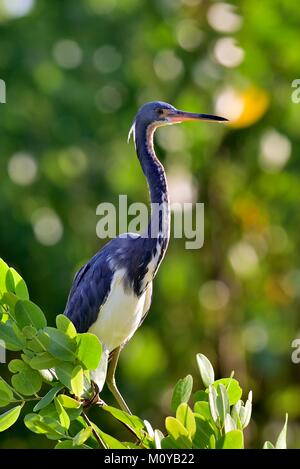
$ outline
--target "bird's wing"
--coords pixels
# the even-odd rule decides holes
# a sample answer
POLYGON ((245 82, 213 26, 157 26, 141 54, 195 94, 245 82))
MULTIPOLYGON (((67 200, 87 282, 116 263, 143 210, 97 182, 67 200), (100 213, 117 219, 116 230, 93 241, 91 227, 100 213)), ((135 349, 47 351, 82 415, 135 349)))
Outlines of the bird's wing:
POLYGON ((87 332, 90 327, 97 319, 100 307, 104 304, 110 291, 111 283, 113 272, 109 265, 108 257, 105 250, 101 250, 86 264, 81 268, 75 276, 64 313, 74 324, 78 333, 87 332))

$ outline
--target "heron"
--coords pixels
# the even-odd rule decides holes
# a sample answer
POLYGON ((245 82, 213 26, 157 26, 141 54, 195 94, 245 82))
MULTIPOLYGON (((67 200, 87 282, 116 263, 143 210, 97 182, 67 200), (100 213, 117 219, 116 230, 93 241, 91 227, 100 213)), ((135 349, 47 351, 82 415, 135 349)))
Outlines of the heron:
POLYGON ((138 159, 148 184, 151 204, 151 216, 146 230, 144 234, 129 233, 121 234, 108 242, 75 275, 64 313, 73 323, 79 333, 88 332, 96 334, 103 347, 103 353, 98 368, 90 375, 101 391, 104 380, 122 410, 130 414, 130 410, 116 384, 115 374, 121 350, 143 322, 150 308, 152 296, 152 283, 166 252, 170 236, 170 205, 165 170, 155 153, 153 139, 155 130, 162 126, 189 121, 225 122, 227 119, 218 116, 181 111, 166 102, 156 101, 144 104, 137 113, 129 133, 128 140, 132 134, 138 159))

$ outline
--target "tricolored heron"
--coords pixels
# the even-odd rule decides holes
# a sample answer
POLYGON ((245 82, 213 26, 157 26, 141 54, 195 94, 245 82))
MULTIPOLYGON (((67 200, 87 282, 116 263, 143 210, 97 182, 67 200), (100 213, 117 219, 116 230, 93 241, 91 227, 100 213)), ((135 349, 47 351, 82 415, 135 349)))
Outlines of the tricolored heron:
MULTIPOLYGON (((129 134, 132 133, 138 158, 148 183, 151 201, 151 217, 146 232, 142 235, 126 233, 111 240, 86 264, 79 270, 74 279, 64 314, 72 320, 78 332, 92 332, 98 337, 105 351, 104 356, 109 360, 106 381, 108 387, 123 410, 130 412, 116 385, 115 373, 120 351, 134 334, 145 318, 150 307, 152 294, 152 282, 167 249, 170 233, 170 210, 166 175, 163 167, 155 153, 153 145, 153 134, 158 127, 190 120, 227 121, 221 117, 204 114, 197 114, 178 110, 169 104, 162 102, 149 102, 142 106, 137 113, 129 134)), ((102 359, 98 368, 92 376, 97 385, 97 379, 103 381, 103 375, 106 371, 107 360, 102 359)))

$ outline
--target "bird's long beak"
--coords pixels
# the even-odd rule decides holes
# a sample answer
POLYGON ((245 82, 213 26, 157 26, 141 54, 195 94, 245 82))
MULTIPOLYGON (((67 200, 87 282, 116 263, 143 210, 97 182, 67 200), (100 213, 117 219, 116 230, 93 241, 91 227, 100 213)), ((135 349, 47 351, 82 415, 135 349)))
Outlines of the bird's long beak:
POLYGON ((200 120, 203 121, 226 122, 228 119, 218 116, 213 115, 205 114, 192 113, 178 110, 174 111, 171 111, 167 116, 170 121, 170 122, 174 123, 186 121, 200 120))

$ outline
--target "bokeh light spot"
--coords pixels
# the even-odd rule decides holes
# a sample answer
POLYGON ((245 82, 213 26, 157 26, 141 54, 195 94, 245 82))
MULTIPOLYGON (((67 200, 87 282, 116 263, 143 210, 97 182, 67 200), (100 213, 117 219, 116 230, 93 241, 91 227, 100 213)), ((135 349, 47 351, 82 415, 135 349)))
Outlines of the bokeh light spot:
POLYGON ((77 177, 85 171, 87 167, 87 157, 85 153, 81 149, 77 147, 71 147, 59 153, 58 159, 59 165, 63 173, 67 176, 71 178, 77 177))
POLYGON ((246 349, 250 352, 254 352, 255 353, 259 352, 265 348, 268 342, 268 334, 266 328, 261 324, 255 321, 253 321, 245 325, 242 335, 242 339, 246 349))
POLYGON ((234 128, 241 128, 249 126, 258 121, 263 115, 267 109, 269 104, 269 97, 266 91, 260 88, 252 86, 250 86, 242 90, 238 90, 231 87, 227 87, 220 92, 216 97, 215 105, 216 113, 228 118, 231 121, 227 124, 234 128))
POLYGON ((69 39, 65 39, 58 41, 54 44, 53 49, 53 55, 55 60, 57 64, 63 68, 68 69, 72 69, 78 67, 82 61, 82 51, 76 41, 69 39))
POLYGON ((30 11, 34 8, 35 4, 35 0, 3 0, 3 5, 7 13, 12 17, 21 17, 26 15, 30 13, 30 11))
POLYGON ((25 153, 17 153, 11 157, 8 163, 8 172, 11 179, 14 183, 23 186, 27 186, 33 183, 37 176, 37 164, 35 160, 32 155, 25 153))
POLYGON ((199 300, 201 305, 205 308, 209 310, 216 310, 223 309, 228 303, 230 299, 230 292, 228 287, 223 281, 217 280, 211 280, 202 285, 199 291, 199 300))
POLYGON ((233 38, 227 37, 226 38, 222 38, 216 41, 214 49, 214 55, 217 62, 226 67, 231 68, 236 67, 241 64, 244 58, 244 50, 236 45, 236 41, 233 38))
POLYGON ((96 105, 99 110, 104 113, 111 113, 117 110, 121 107, 123 102, 123 98, 119 87, 112 85, 106 85, 99 90, 96 94, 95 101, 96 99, 96 105))
POLYGON ((98 71, 102 73, 110 73, 116 71, 120 66, 122 62, 122 56, 114 46, 108 45, 104 45, 96 50, 94 54, 93 61, 94 59, 94 64, 98 71))
POLYGON ((285 165, 288 161, 291 155, 291 143, 289 139, 284 135, 273 129, 264 133, 260 143, 260 149, 259 162, 262 168, 263 169, 268 172, 277 172, 281 170, 285 165))
POLYGON ((185 134, 182 127, 176 126, 171 126, 164 129, 158 129, 157 136, 157 140, 159 144, 164 150, 172 152, 177 152, 186 150, 188 143, 185 137, 185 134))
POLYGON ((45 208, 38 209, 34 212, 31 219, 35 236, 38 242, 42 244, 47 246, 51 246, 59 242, 62 237, 63 233, 63 226, 61 221, 55 211, 50 208, 45 208))
POLYGON ((217 2, 208 9, 207 16, 208 21, 211 27, 220 32, 228 33, 235 32, 240 29, 243 21, 241 16, 235 12, 235 6, 231 5, 227 3, 217 2))
POLYGON ((172 167, 167 171, 168 175, 168 183, 170 202, 179 204, 188 203, 192 203, 196 201, 197 194, 197 190, 196 185, 193 180, 192 174, 188 169, 178 165, 176 166, 172 165, 172 167))
POLYGON ((240 241, 232 246, 229 250, 228 255, 230 263, 233 269, 238 276, 243 277, 250 277, 255 273, 258 266, 258 258, 257 254, 255 250, 251 244, 245 241, 240 241))
POLYGON ((164 81, 174 80, 180 76, 183 71, 183 64, 180 58, 178 58, 174 51, 169 49, 161 51, 156 55, 154 59, 154 64, 153 62, 155 72, 160 79, 164 81))
POLYGON ((203 34, 198 27, 196 21, 192 20, 182 20, 177 24, 176 29, 176 37, 179 44, 182 48, 191 51, 197 48, 201 42, 203 37, 203 34))
POLYGON ((86 0, 88 6, 90 10, 94 13, 101 15, 108 14, 112 12, 115 8, 117 3, 117 0, 100 0, 102 1, 96 0, 86 0))

